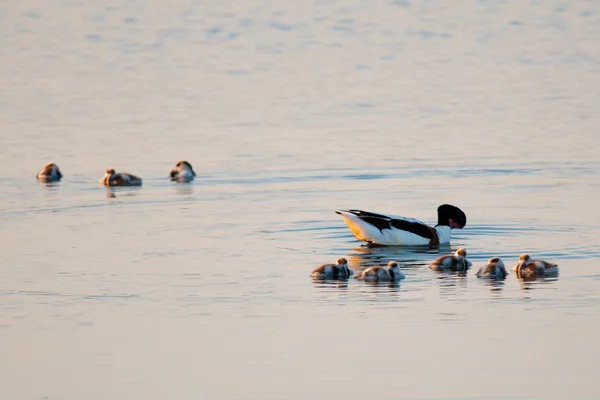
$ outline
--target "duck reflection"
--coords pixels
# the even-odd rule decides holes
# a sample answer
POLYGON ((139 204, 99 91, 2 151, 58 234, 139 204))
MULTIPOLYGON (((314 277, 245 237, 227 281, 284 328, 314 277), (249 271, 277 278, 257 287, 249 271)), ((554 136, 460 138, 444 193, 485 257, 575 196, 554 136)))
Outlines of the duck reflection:
POLYGON ((395 260, 399 262, 404 270, 405 267, 409 269, 420 267, 429 263, 432 257, 440 253, 444 254, 449 251, 450 247, 448 244, 436 249, 432 249, 427 246, 404 247, 394 246, 381 246, 375 247, 363 246, 355 248, 345 257, 348 259, 350 267, 359 272, 375 265, 385 265, 391 260, 395 260))

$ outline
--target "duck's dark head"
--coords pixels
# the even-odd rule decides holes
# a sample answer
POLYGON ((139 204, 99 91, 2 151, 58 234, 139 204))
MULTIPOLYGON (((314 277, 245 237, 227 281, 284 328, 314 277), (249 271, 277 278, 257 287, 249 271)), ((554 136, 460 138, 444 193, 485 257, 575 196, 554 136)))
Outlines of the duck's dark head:
POLYGON ((447 204, 445 204, 438 207, 438 221, 437 225, 441 225, 450 226, 451 230, 456 228, 461 229, 465 226, 467 222, 467 218, 465 213, 459 208, 455 206, 447 204))

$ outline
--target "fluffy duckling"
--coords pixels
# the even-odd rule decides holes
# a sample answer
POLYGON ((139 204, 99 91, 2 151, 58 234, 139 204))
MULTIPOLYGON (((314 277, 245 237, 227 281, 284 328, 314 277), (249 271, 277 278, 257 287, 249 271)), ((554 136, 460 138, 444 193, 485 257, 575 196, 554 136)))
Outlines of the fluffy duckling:
POLYGON ((470 261, 467 260, 467 252, 465 248, 460 248, 453 254, 441 256, 436 259, 431 263, 430 267, 432 270, 439 271, 449 270, 454 271, 465 271, 472 265, 470 261))
POLYGON ((543 277, 552 276, 556 276, 558 273, 558 266, 559 265, 540 260, 532 260, 528 254, 522 254, 519 259, 519 262, 513 269, 519 279, 524 280, 532 280, 543 277))
POLYGON ((507 271, 503 262, 499 257, 494 257, 489 259, 487 265, 484 267, 480 268, 476 275, 478 278, 497 279, 505 279, 507 275, 507 271))
POLYGON ((170 180, 180 182, 189 182, 193 180, 196 175, 190 163, 186 161, 182 160, 177 162, 176 166, 170 172, 170 180))
POLYGON ((100 183, 106 186, 142 186, 142 179, 134 175, 126 173, 116 173, 114 169, 111 168, 106 170, 105 176, 100 180, 100 183))
POLYGON ((55 163, 48 163, 42 168, 36 176, 37 179, 41 182, 47 183, 52 182, 58 182, 63 176, 60 171, 58 167, 55 163))
POLYGON ((355 272, 348 267, 348 262, 344 257, 338 258, 335 264, 324 264, 318 267, 312 272, 311 277, 319 279, 347 279, 355 272))
POLYGON ((386 267, 380 266, 375 266, 368 268, 363 271, 359 272, 355 277, 357 279, 361 279, 367 281, 395 281, 405 279, 405 275, 401 271, 398 263, 394 261, 390 261, 386 267))

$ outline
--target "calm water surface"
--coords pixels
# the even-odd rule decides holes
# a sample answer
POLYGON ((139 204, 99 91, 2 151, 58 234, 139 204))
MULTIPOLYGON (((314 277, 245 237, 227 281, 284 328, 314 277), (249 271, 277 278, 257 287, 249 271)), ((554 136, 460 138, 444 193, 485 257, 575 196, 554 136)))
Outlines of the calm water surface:
POLYGON ((0 10, 0 226, 2 249, 0 274, 0 399, 503 399, 598 398, 600 311, 600 161, 597 130, 600 123, 600 4, 592 1, 501 2, 383 1, 99 1, 9 1, 0 10), (466 229, 454 232, 452 246, 435 250, 362 247, 333 210, 351 207, 436 221, 435 208, 444 202, 458 205, 469 215, 466 229), (355 270, 397 259, 408 277, 398 285, 371 285, 360 282, 314 282, 308 277, 313 267, 345 255, 355 270), (501 256, 511 268, 522 251, 561 265, 558 279, 521 284, 513 274, 500 283, 479 282, 474 273, 491 256, 501 256), (427 268, 433 257, 466 246, 475 268, 465 276, 437 274, 427 268), (109 166, 144 177, 143 188, 106 190, 97 183, 109 166), (178 159, 190 160, 199 174, 195 183, 178 186, 165 178, 178 159), (35 182, 34 174, 45 162, 56 161, 66 176, 60 184, 47 186, 35 182))

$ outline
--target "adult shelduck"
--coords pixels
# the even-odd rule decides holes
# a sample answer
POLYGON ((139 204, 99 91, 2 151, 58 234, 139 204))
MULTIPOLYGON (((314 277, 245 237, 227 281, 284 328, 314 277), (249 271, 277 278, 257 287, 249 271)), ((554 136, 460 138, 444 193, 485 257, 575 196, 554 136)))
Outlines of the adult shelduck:
POLYGON ((456 228, 461 229, 466 225, 467 219, 465 213, 456 206, 445 204, 438 207, 438 221, 436 226, 432 227, 415 219, 398 216, 389 216, 355 209, 347 210, 340 210, 334 211, 341 216, 357 239, 361 240, 374 245, 403 245, 407 246, 426 245, 436 247, 450 242, 451 230, 456 228))

